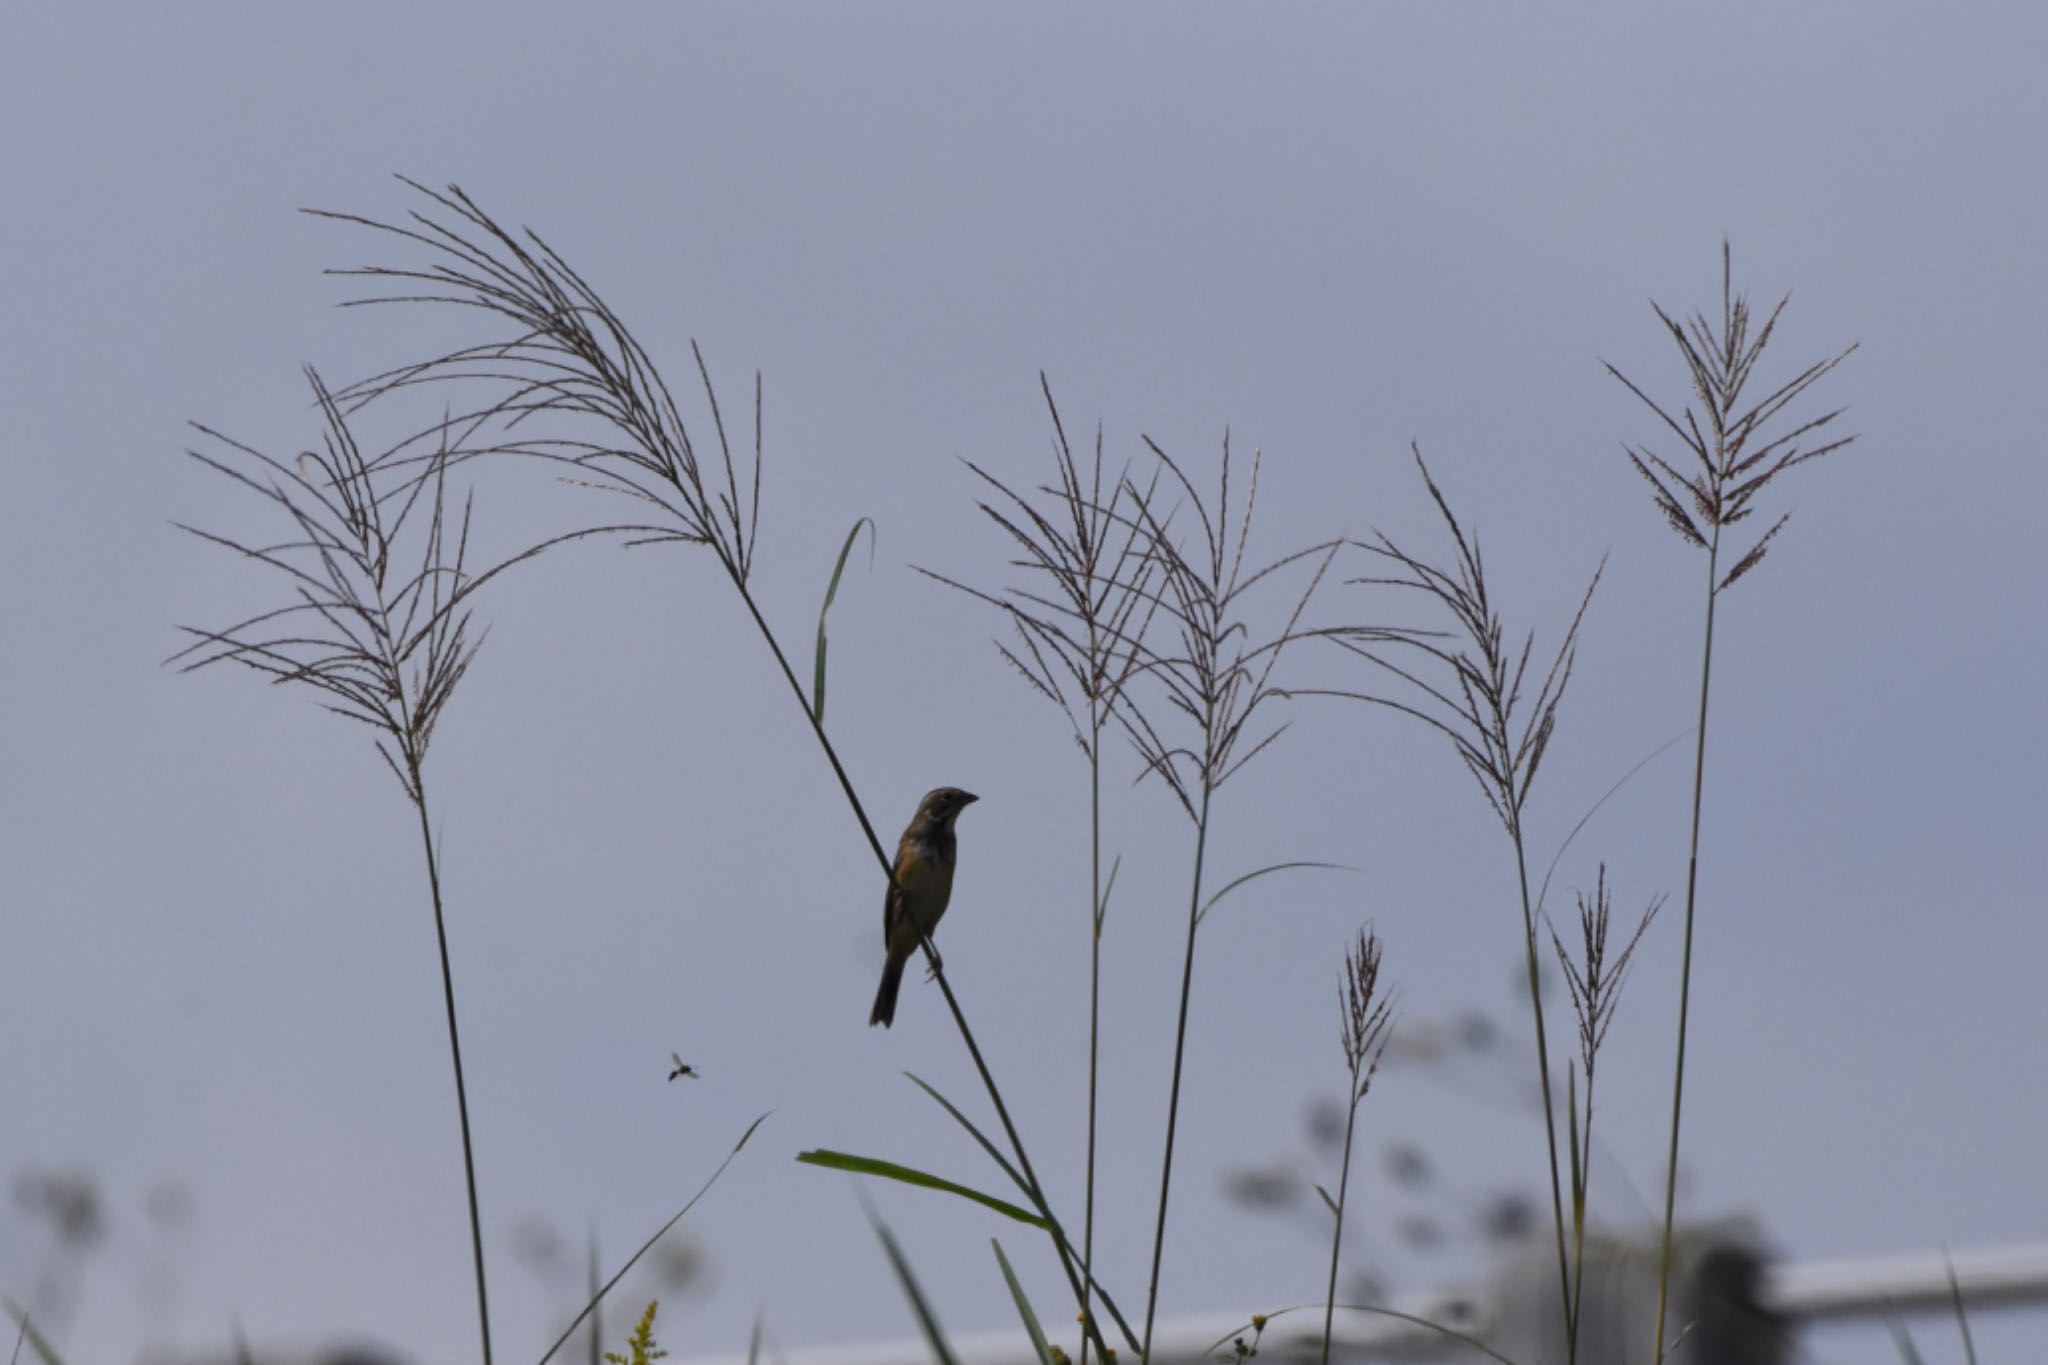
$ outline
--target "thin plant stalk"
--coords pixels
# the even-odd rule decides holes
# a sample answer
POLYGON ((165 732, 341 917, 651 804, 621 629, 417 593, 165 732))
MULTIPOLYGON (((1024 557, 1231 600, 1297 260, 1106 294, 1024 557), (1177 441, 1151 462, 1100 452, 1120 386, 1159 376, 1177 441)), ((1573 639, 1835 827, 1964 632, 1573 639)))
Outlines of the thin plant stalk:
POLYGON ((1230 502, 1231 452, 1226 434, 1216 509, 1212 512, 1178 465, 1153 441, 1146 444, 1187 497, 1200 528, 1196 555, 1187 554, 1147 495, 1134 495, 1134 511, 1147 534, 1161 576, 1157 599, 1177 631, 1176 645, 1143 647, 1142 677, 1163 689, 1167 703, 1193 733, 1183 741, 1163 736, 1137 704, 1116 713, 1146 764, 1142 776, 1158 775, 1193 822, 1196 834, 1164 1149, 1141 1355, 1149 1361, 1160 1287, 1192 990, 1197 932, 1204 912, 1203 888, 1213 799, 1220 786, 1279 736, 1284 724, 1237 752, 1262 704, 1289 693, 1271 682, 1279 657, 1291 642, 1319 632, 1301 628, 1302 616, 1339 548, 1336 544, 1312 545, 1245 572, 1245 555, 1256 497, 1259 460, 1255 457, 1242 511, 1234 514, 1230 502), (1244 593, 1284 568, 1305 562, 1314 567, 1288 618, 1273 635, 1256 645, 1249 625, 1240 615, 1244 593))
POLYGON ((602 1365, 602 1311, 601 1306, 602 1290, 598 1238, 594 1224, 588 1239, 586 1273, 586 1286, 590 1308, 590 1331, 588 1339, 588 1365, 602 1365))
POLYGON ((1162 1158, 1160 1188, 1145 1321, 1143 1358, 1149 1362, 1160 1280, 1177 1130, 1178 1105, 1185 1058, 1186 1029, 1191 995, 1210 808, 1213 790, 1204 782, 1196 825, 1196 837, 1182 977, 1179 998, 1164 1153, 1162 1158))
POLYGON ((1676 1050, 1666 1174, 1654 1359, 1661 1364, 1667 1350, 1666 1334, 1689 1019, 1708 708, 1716 610, 1720 595, 1760 564, 1790 518, 1784 514, 1751 543, 1724 574, 1720 569, 1724 530, 1754 514, 1757 497, 1786 470, 1842 449, 1854 436, 1820 440, 1820 433, 1844 411, 1840 407, 1773 433, 1767 430, 1796 400, 1855 351, 1856 345, 1808 366, 1747 408, 1742 396, 1790 298, 1782 298, 1751 337, 1752 315, 1747 297, 1732 288, 1732 249, 1723 241, 1723 311, 1718 325, 1699 312, 1681 322, 1653 304, 1654 311, 1682 354, 1696 408, 1689 403, 1675 415, 1609 363, 1605 368, 1659 418, 1691 458, 1688 470, 1644 446, 1623 446, 1633 468, 1651 486, 1653 501, 1673 531, 1708 557, 1676 1050))
POLYGON ((1332 1237, 1332 1245, 1325 1301, 1325 1317, 1322 1354, 1322 1365, 1329 1365, 1334 1325, 1334 1314, 1344 1216, 1348 1194, 1348 1176, 1351 1162, 1357 1110, 1356 1105, 1348 1107, 1332 1237))
MULTIPOLYGON (((1572 1256, 1571 1317, 1574 1324, 1581 1320, 1585 1274, 1585 1246, 1593 1149, 1593 1120, 1595 1101, 1593 1074, 1589 1071, 1586 1078, 1583 1119, 1573 1110, 1573 1161, 1572 1256)), ((1571 1342, 1575 1352, 1576 1341, 1571 1342)))
POLYGON ((491 1365, 492 1355, 485 1264, 469 1112, 467 1102, 455 998, 437 858, 433 842, 424 787, 417 768, 412 775, 417 798, 416 805, 432 900, 463 1151, 464 1175, 468 1205, 480 1333, 484 1365, 491 1365))
POLYGON ((1707 592, 1704 624, 1691 807, 1676 1044, 1659 1259, 1659 1284, 1656 1335, 1658 1363, 1663 1361, 1670 1275, 1673 1261, 1675 1214, 1676 1172, 1679 1157, 1692 982, 1696 900, 1715 609, 1719 593, 1716 578, 1721 527, 1718 521, 1713 528, 1707 558, 1707 592))
POLYGON ((1547 1045, 1547 1031, 1541 995, 1535 928, 1535 911, 1530 895, 1527 859, 1519 814, 1510 829, 1515 851, 1525 934, 1526 973, 1534 1023, 1553 1209, 1553 1222, 1565 1314, 1568 1359, 1576 1360, 1577 1316, 1570 1286, 1571 1264, 1566 1255, 1560 1172, 1556 1137, 1555 1110, 1547 1045))
MULTIPOLYGON (((1588 1076, 1584 1124, 1580 1123, 1577 1107, 1575 1069, 1568 1063, 1567 1111, 1570 1122, 1570 1167, 1572 1186, 1572 1280, 1568 1313, 1570 1321, 1575 1324, 1581 1320, 1585 1274, 1585 1242, 1593 1135, 1592 1131, 1593 1079, 1588 1076)), ((1568 1365, 1576 1365, 1576 1336, 1568 1342, 1568 1365)))
MULTIPOLYGON (((1026 581, 991 594, 926 569, 924 573, 1004 612, 1016 628, 1016 647, 997 642, 997 650, 1040 695, 1060 707, 1087 762, 1087 977, 1087 1151, 1081 1255, 1082 1319, 1094 1312, 1094 1249, 1096 1245, 1096 1167, 1102 1048, 1102 931, 1108 912, 1108 888, 1102 879, 1102 736, 1141 662, 1141 645, 1157 608, 1146 596, 1157 569, 1145 549, 1147 527, 1132 508, 1143 496, 1123 471, 1105 502, 1102 486, 1102 428, 1096 428, 1096 447, 1085 484, 1049 381, 1040 371, 1038 385, 1053 421, 1053 450, 1060 482, 1037 489, 1050 501, 1045 510, 972 462, 968 465, 998 496, 980 509, 1023 553, 1011 566, 1026 571, 1026 581)), ((1092 1344, 1083 1331, 1080 1365, 1086 1365, 1092 1344)))
MULTIPOLYGON (((1101 943, 1104 911, 1101 878, 1101 798, 1100 781, 1102 720, 1098 703, 1091 699, 1090 792, 1091 889, 1090 922, 1088 1099, 1087 1111, 1084 1228, 1082 1263, 1084 1278, 1092 1277, 1097 1171, 1098 1096, 1100 1021, 1101 943)), ((1087 1285, 1082 1310, 1084 1317, 1092 1315, 1092 1281, 1087 1285)), ((1089 1342, 1084 1332, 1080 1350, 1080 1365, 1088 1365, 1089 1342)))
MULTIPOLYGON (((1109 893, 1103 882, 1101 770, 1103 734, 1142 658, 1141 643, 1157 609, 1147 596, 1157 568, 1146 551, 1147 527, 1133 509, 1142 496, 1125 474, 1118 476, 1106 502, 1103 490, 1103 440, 1100 426, 1085 481, 1044 373, 1039 380, 1053 427, 1058 484, 1038 488, 1050 505, 1042 507, 970 461, 969 466, 998 496, 978 506, 1024 555, 1011 564, 1027 572, 1025 581, 991 593, 924 569, 926 575, 1004 611, 1017 631, 1015 645, 998 642, 999 653, 1034 690, 1061 708, 1089 765, 1090 855, 1089 905, 1089 1055, 1084 1232, 1081 1254, 1085 1317, 1093 1312, 1093 1236, 1096 1204, 1101 1020, 1101 944, 1109 893)), ((1086 1365, 1091 1343, 1083 1333, 1079 1360, 1086 1365)))

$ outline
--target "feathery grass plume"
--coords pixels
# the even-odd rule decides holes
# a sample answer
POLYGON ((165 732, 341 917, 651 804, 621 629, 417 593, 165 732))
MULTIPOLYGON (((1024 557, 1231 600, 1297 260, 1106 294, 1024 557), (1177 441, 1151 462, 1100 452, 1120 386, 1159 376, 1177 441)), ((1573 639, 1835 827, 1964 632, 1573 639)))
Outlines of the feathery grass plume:
POLYGON ((1123 705, 1115 713, 1144 760, 1141 778, 1157 774, 1194 824, 1196 835, 1166 1134, 1142 1354, 1148 1359, 1162 1264, 1197 931, 1203 907, 1202 887, 1212 799, 1225 782, 1278 737, 1284 724, 1258 735, 1253 723, 1268 703, 1289 694, 1272 680, 1277 661, 1290 644, 1319 632, 1303 628, 1301 618, 1342 542, 1311 545, 1247 570, 1246 557, 1256 499, 1259 458, 1256 453, 1240 511, 1231 505, 1231 445, 1226 433, 1213 510, 1178 464, 1150 437, 1145 442, 1166 472, 1165 485, 1179 487, 1197 525, 1190 548, 1171 528, 1178 509, 1159 512, 1157 488, 1133 492, 1132 506, 1159 579, 1147 592, 1158 604, 1160 642, 1148 637, 1123 705), (1303 586, 1286 617, 1270 629, 1256 614, 1252 590, 1292 569, 1302 570, 1303 586), (1166 715, 1154 722, 1139 689, 1166 702, 1166 715))
POLYGON ((1478 536, 1466 534, 1417 447, 1410 447, 1418 469, 1456 549, 1447 568, 1411 554, 1382 532, 1361 547, 1393 565, 1395 574, 1351 579, 1352 584, 1393 586, 1421 594, 1451 616, 1451 630, 1369 630, 1332 633, 1336 642, 1408 686, 1412 700, 1376 693, 1342 693, 1399 711, 1421 720, 1447 738, 1506 831, 1519 839, 1524 808, 1554 733, 1557 715, 1574 664, 1580 626, 1606 565, 1598 566, 1533 697, 1525 697, 1534 656, 1535 631, 1526 633, 1518 650, 1507 640, 1504 623, 1492 599, 1478 536), (1421 655, 1419 664, 1399 663, 1387 644, 1421 655), (1436 679, 1423 676, 1425 668, 1449 675, 1436 679))
POLYGON ((438 862, 429 820, 424 765, 434 730, 484 640, 473 616, 473 597, 494 576, 557 542, 544 542, 477 572, 468 567, 471 502, 451 528, 445 476, 458 455, 444 428, 439 445, 420 461, 363 453, 336 398, 309 367, 306 373, 326 427, 322 448, 286 461, 194 423, 222 452, 187 451, 193 458, 273 504, 290 526, 284 540, 256 545, 188 526, 181 529, 285 576, 291 600, 222 629, 183 627, 194 642, 169 660, 186 672, 228 662, 248 667, 280 683, 300 683, 323 694, 325 708, 371 729, 377 749, 418 814, 438 942, 463 1148, 484 1361, 491 1359, 488 1305, 473 1156, 438 862))
POLYGON ((1200 827, 1204 802, 1285 731, 1284 722, 1260 734, 1252 723, 1263 707, 1293 692, 1271 681, 1281 654, 1292 643, 1328 632, 1302 628, 1302 617, 1342 543, 1325 542, 1293 550, 1247 572, 1245 563, 1255 506, 1261 456, 1255 452, 1242 509, 1233 516, 1231 501, 1231 449, 1225 436, 1214 511, 1177 463, 1150 437, 1144 440, 1186 500, 1161 515, 1158 484, 1133 492, 1133 507, 1160 575, 1147 592, 1163 616, 1160 626, 1173 639, 1160 645, 1148 634, 1133 682, 1143 679, 1177 716, 1157 725, 1143 705, 1131 704, 1115 712, 1145 764, 1141 777, 1161 777, 1189 818, 1200 827), (1308 569, 1302 590, 1284 621, 1264 636, 1255 635, 1246 599, 1259 584, 1298 565, 1308 569), (1198 542, 1190 552, 1170 526, 1180 506, 1191 506, 1199 527, 1198 542), (1170 734, 1176 726, 1196 732, 1184 740, 1170 734))
POLYGON ((1098 426, 1092 459, 1084 473, 1068 438, 1046 378, 1041 374, 1041 387, 1054 428, 1053 450, 1058 482, 1031 490, 1050 504, 1044 508, 970 460, 967 467, 995 493, 994 501, 977 501, 977 506, 1021 551, 1009 567, 1023 571, 1025 581, 991 592, 923 568, 919 572, 1002 610, 1014 628, 1017 643, 996 642, 1000 655, 1040 694, 1063 710, 1083 756, 1098 760, 1101 733, 1143 660, 1141 644, 1158 602, 1149 590, 1159 575, 1139 509, 1156 497, 1157 479, 1143 490, 1130 480, 1127 468, 1118 474, 1105 501, 1102 433, 1098 426))
POLYGON ((1533 671, 1535 632, 1526 633, 1517 649, 1511 642, 1490 591, 1479 540, 1462 526, 1416 445, 1410 448, 1430 497, 1450 535, 1455 554, 1446 566, 1413 555, 1383 532, 1361 547, 1392 566, 1392 573, 1349 580, 1356 584, 1390 586, 1417 594, 1450 616, 1450 629, 1389 630, 1377 628, 1334 634, 1331 638, 1393 679, 1400 693, 1329 692, 1389 708, 1421 721, 1447 738, 1513 845, 1519 882, 1525 967, 1533 1018, 1553 1199, 1553 1221, 1569 1354, 1575 1358, 1576 1324, 1571 1312, 1570 1276, 1545 1018, 1540 988, 1536 908, 1531 892, 1523 812, 1550 744, 1575 660, 1580 628, 1605 566, 1597 567, 1548 667, 1539 676, 1533 671))
MULTIPOLYGON (((754 387, 754 447, 750 466, 735 456, 702 350, 692 342, 692 354, 717 448, 716 466, 704 455, 652 358, 591 285, 536 232, 513 233, 494 220, 457 186, 441 192, 399 177, 429 202, 399 223, 322 210, 314 215, 369 230, 426 256, 417 266, 373 265, 331 272, 390 287, 353 304, 416 304, 464 310, 508 329, 499 337, 382 372, 352 385, 337 396, 349 410, 391 394, 423 386, 449 385, 478 397, 440 424, 458 434, 463 456, 519 454, 563 466, 570 481, 623 495, 644 510, 649 520, 595 528, 625 536, 629 544, 681 543, 709 548, 745 605, 823 752, 886 880, 893 879, 892 861, 823 725, 822 696, 808 696, 751 588, 760 512, 762 385, 757 372, 754 387)), ((1083 1300, 1083 1278, 1051 1212, 1005 1102, 928 938, 922 950, 1017 1158, 1037 1211, 1051 1222, 1054 1247, 1078 1303, 1083 1300)))
POLYGON ((1610 958, 1608 940, 1612 904, 1602 863, 1598 871, 1593 895, 1581 892, 1576 896, 1580 934, 1580 956, 1575 960, 1546 912, 1545 920, 1578 1023, 1580 1060, 1585 1082, 1583 1106, 1579 1103, 1574 1079, 1568 1099, 1573 1246, 1572 1320, 1576 1322, 1583 1302, 1588 1193, 1594 1138, 1596 1060, 1610 1024, 1636 948, 1666 900, 1662 894, 1652 898, 1625 944, 1610 958))
POLYGON ((1380 996, 1378 986, 1382 947, 1370 925, 1360 930, 1355 948, 1347 949, 1340 987, 1341 1043, 1349 1077, 1347 1111, 1339 1186, 1335 1202, 1330 1269, 1326 1294, 1322 1362, 1329 1365, 1342 1234, 1357 1110, 1368 1093, 1386 1046, 1392 1015, 1392 998, 1380 996))
POLYGON ((1723 532, 1755 513, 1757 499, 1781 473, 1844 448, 1854 436, 1827 438, 1827 429, 1845 409, 1837 408, 1801 422, 1787 416, 1789 408, 1858 348, 1853 344, 1830 358, 1811 363, 1753 402, 1745 394, 1791 295, 1785 295, 1756 328, 1747 297, 1732 288, 1732 249, 1723 241, 1723 304, 1718 326, 1702 312, 1680 321, 1653 303, 1653 310, 1681 352, 1692 397, 1675 415, 1610 363, 1604 367, 1656 415, 1689 455, 1668 459, 1646 445, 1623 444, 1632 467, 1651 485, 1653 501, 1677 535, 1706 554, 1705 609, 1676 1055, 1666 1181, 1655 1360, 1663 1361, 1686 1056, 1704 765, 1715 616, 1719 596, 1760 564, 1790 517, 1785 513, 1744 547, 1725 543, 1723 532))
MULTIPOLYGON (((1679 348, 1698 409, 1688 402, 1677 417, 1609 362, 1604 367, 1652 411, 1678 439, 1698 467, 1690 474, 1646 445, 1623 444, 1632 466, 1651 485, 1653 500, 1675 532, 1718 562, 1723 558, 1722 529, 1750 517, 1754 503, 1774 479, 1791 468, 1839 451, 1856 437, 1817 438, 1845 409, 1839 407, 1780 431, 1770 429, 1786 409, 1858 348, 1855 343, 1828 359, 1810 364, 1762 398, 1744 407, 1744 392, 1791 296, 1783 296, 1751 337, 1753 317, 1746 296, 1732 290, 1732 249, 1723 242, 1723 314, 1719 329, 1701 312, 1680 322, 1653 302, 1653 310, 1679 348)), ((1787 512, 1744 549, 1724 575, 1709 580, 1713 593, 1727 588, 1758 565, 1790 517, 1787 512)))
MULTIPOLYGON (((1090 847, 1089 1064, 1082 1270, 1085 1285, 1091 1270, 1095 1213, 1100 1022, 1100 948, 1108 901, 1101 861, 1101 737, 1141 661, 1142 640, 1158 605, 1149 592, 1159 567, 1147 548, 1136 503, 1151 500, 1158 482, 1140 491, 1121 470, 1104 500, 1103 436, 1098 424, 1091 462, 1084 474, 1066 432, 1048 381, 1041 371, 1041 389, 1052 421, 1057 482, 1034 489, 1042 507, 971 461, 967 465, 995 494, 976 505, 1019 549, 1010 566, 1024 573, 1024 581, 990 593, 925 569, 920 572, 1003 610, 1012 625, 1016 643, 997 642, 999 653, 1033 689, 1060 708, 1090 769, 1090 847)), ((1079 1359, 1087 1365, 1089 1346, 1084 1334, 1079 1359)))
POLYGON ((1545 912, 1545 920, 1578 1022, 1581 1064, 1589 1084, 1588 1106, 1597 1055, 1606 1035, 1637 946, 1668 898, 1660 894, 1652 898, 1626 943, 1610 959, 1608 941, 1613 898, 1605 882, 1605 863, 1599 866, 1592 895, 1581 892, 1576 895, 1580 933, 1580 955, 1575 959, 1545 912))
POLYGON ((644 348, 591 286, 536 233, 515 234, 495 222, 457 186, 442 193, 400 176, 435 207, 410 213, 407 226, 321 209, 312 215, 369 229, 423 249, 428 263, 417 267, 373 265, 327 272, 392 285, 395 291, 352 299, 345 305, 438 304, 480 311, 512 325, 511 335, 382 372, 352 384, 338 395, 349 410, 401 389, 455 383, 488 399, 446 420, 469 438, 487 430, 496 434, 488 445, 465 439, 466 454, 516 453, 567 465, 572 481, 625 496, 648 510, 653 520, 605 527, 630 536, 633 544, 678 542, 708 547, 737 584, 747 584, 753 567, 760 511, 762 384, 755 374, 753 456, 743 478, 702 351, 693 341, 692 356, 718 449, 718 468, 709 469, 667 383, 644 348), (551 427, 540 418, 570 419, 551 427))
POLYGON ((489 579, 570 536, 549 540, 475 573, 466 566, 473 504, 466 498, 451 533, 445 476, 460 452, 444 442, 420 469, 414 461, 364 454, 337 399, 310 367, 306 372, 326 428, 322 447, 286 462, 195 422, 194 428, 224 449, 219 455, 189 449, 190 457, 273 503, 293 528, 289 539, 256 546, 181 523, 179 528, 279 572, 289 581, 292 601, 222 629, 180 627, 194 642, 168 660, 188 672, 221 663, 239 663, 282 683, 302 683, 327 694, 326 708, 371 729, 377 749, 415 806, 424 802, 423 766, 436 724, 481 645, 484 632, 475 625, 471 600, 489 579), (402 543, 417 539, 416 563, 402 554, 402 543))

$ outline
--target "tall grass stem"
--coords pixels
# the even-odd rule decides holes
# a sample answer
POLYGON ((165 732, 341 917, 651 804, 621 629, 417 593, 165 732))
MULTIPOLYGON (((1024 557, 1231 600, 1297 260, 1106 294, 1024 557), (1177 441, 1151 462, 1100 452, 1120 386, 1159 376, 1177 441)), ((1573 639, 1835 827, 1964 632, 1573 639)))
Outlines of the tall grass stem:
MULTIPOLYGON (((1092 1265, 1097 1177, 1098 1096, 1100 1020, 1100 954, 1103 914, 1100 860, 1101 844, 1101 812, 1100 765, 1101 720, 1098 704, 1091 698, 1092 738, 1090 748, 1091 893, 1090 898, 1089 1066, 1082 1268, 1084 1285, 1083 1318, 1092 1318, 1092 1265)), ((1084 1330, 1079 1357, 1081 1365, 1088 1365, 1089 1340, 1084 1330)))
POLYGON ((1720 526, 1715 525, 1708 550, 1707 589, 1694 770, 1676 1047, 1659 1266, 1659 1279, 1655 1361, 1661 1365, 1666 1352, 1666 1326, 1673 1253, 1675 1202, 1683 1100, 1693 959, 1696 896, 1715 609, 1719 593, 1717 570, 1720 526))
POLYGON ((1577 1318, 1571 1286, 1572 1264, 1567 1252, 1563 1206, 1555 1127, 1555 1110, 1547 1043, 1547 1029, 1543 1010, 1534 906, 1531 900, 1524 840, 1518 812, 1509 832, 1515 849, 1524 923, 1527 981, 1533 1014, 1553 1210, 1553 1220, 1566 1334, 1567 1359, 1576 1361, 1577 1318))
POLYGON ((493 1360, 484 1255, 471 1132, 450 958, 436 854, 420 770, 415 766, 411 773, 433 907, 461 1135, 482 1350, 483 1365, 490 1365, 493 1360))
POLYGON ((1331 1351, 1344 1210, 1348 1194, 1348 1175, 1351 1162, 1357 1107, 1354 1103, 1348 1107, 1343 1154, 1334 1217, 1332 1244, 1325 1303, 1325 1317, 1321 1365, 1329 1365, 1331 1351))
POLYGON ((1161 1181, 1144 1332, 1142 1358, 1149 1362, 1161 1273, 1177 1127, 1178 1107, 1185 1055, 1186 1028, 1188 1018, 1206 846, 1206 838, 1212 791, 1205 777, 1196 827, 1197 836, 1170 1092, 1165 1148, 1161 1168, 1161 1181))

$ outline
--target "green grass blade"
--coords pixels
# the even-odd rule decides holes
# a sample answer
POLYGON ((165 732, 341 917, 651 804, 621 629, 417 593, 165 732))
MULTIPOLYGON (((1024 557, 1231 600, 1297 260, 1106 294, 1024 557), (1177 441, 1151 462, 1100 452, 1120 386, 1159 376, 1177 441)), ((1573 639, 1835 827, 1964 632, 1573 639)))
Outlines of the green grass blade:
POLYGON ((1100 901, 1096 908, 1094 923, 1095 936, 1099 942, 1105 922, 1110 898, 1120 866, 1121 857, 1118 855, 1113 861, 1111 870, 1102 892, 1100 901))
POLYGON ((1422 1317, 1390 1309, 1361 1305, 1340 1305, 1340 1310, 1390 1318, 1410 1323, 1479 1352, 1504 1365, 1517 1364, 1488 1346, 1476 1337, 1422 1317))
POLYGON ((877 531, 871 518, 863 517, 855 522, 840 551, 821 606, 816 635, 812 708, 815 720, 822 724, 825 712, 827 661, 827 617, 835 599, 848 559, 863 526, 870 532, 870 568, 872 563, 877 531))
POLYGON ((1536 898, 1535 907, 1540 911, 1546 902, 1548 889, 1556 870, 1564 855, 1578 835, 1607 802, 1647 766, 1683 739, 1693 734, 1693 729, 1688 727, 1664 742, 1635 764, 1607 789, 1576 822, 1556 851, 1545 874, 1536 898))
POLYGON ((937 1103, 965 1129, 1020 1190, 1029 1197, 1032 1192, 1021 1174, 991 1141, 954 1105, 932 1086, 913 1073, 905 1072, 905 1076, 937 1103))
POLYGON ((28 1314, 12 1298, 0 1298, 0 1304, 4 1304, 9 1314, 19 1324, 15 1353, 19 1354, 21 1344, 25 1342, 32 1348, 46 1365, 63 1365, 62 1359, 34 1326, 28 1314))
POLYGON ((866 1212, 919 1323, 920 1328, 940 1365, 959 1365, 946 1339, 944 1331, 892 1232, 870 1205, 866 1212))
POLYGON ((1220 889, 1202 905, 1196 916, 1197 927, 1215 905, 1234 890, 1256 879, 1275 872, 1298 869, 1340 870, 1357 873, 1360 869, 1347 865, 1318 861, 1298 860, 1269 865, 1240 876, 1220 889))
MULTIPOLYGON (((1571 1189, 1576 1226, 1582 1226, 1587 1196, 1581 1147, 1581 1135, 1576 1102, 1576 1063, 1568 1065, 1568 1122, 1571 1189)), ((1590 1132, 1586 1137, 1590 1143, 1590 1132)))
POLYGON ((1051 1225, 1048 1220, 1035 1213, 966 1186, 896 1163, 823 1149, 799 1153, 795 1160, 801 1163, 880 1178, 948 1193, 973 1201, 1017 1221, 1048 1230, 1051 1225))
POLYGON ((1958 1325, 1967 1365, 1977 1365, 1977 1358, 1961 1289, 1954 1270, 1952 1258, 1945 1252, 1944 1259, 1954 1312, 1958 1325))
POLYGON ((547 1365, 575 1331, 597 1308, 602 1299, 662 1237, 687 1215, 716 1183, 772 1111, 756 1117, 716 1169, 685 1205, 642 1244, 595 1294, 540 1359, 539 1365, 547 1365))
POLYGON ((998 1240, 992 1238, 991 1243, 997 1260, 1031 1341, 1040 1365, 1054 1365, 1049 1345, 1038 1319, 998 1240))
POLYGON ((603 1365, 601 1292, 601 1263, 596 1225, 593 1221, 588 1241, 586 1266, 588 1301, 592 1306, 588 1339, 587 1365, 603 1365))
MULTIPOLYGON (((914 1074, 906 1072, 906 1076, 949 1113, 981 1146, 1035 1205, 1037 1201, 1026 1181, 985 1135, 949 1101, 933 1087, 914 1074)), ((1091 1273, 1086 1278, 1134 1354, 1140 1350, 1137 1340, 1109 1292, 1091 1273)), ((1077 1264, 1080 1259, 1079 1254, 1061 1228, 1050 1222, 1040 1224, 1049 1228, 1060 1245, 1077 1264)))
POLYGON ((1906 1365, 1924 1365, 1924 1361, 1913 1339, 1901 1318, 1894 1312, 1888 1316, 1887 1320, 1902 1362, 1906 1365))

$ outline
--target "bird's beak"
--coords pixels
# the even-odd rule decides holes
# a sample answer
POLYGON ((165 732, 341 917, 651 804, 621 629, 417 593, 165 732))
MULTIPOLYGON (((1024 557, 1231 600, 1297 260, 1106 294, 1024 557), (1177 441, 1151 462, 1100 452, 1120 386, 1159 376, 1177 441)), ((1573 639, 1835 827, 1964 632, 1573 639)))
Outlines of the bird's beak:
POLYGON ((979 800, 978 796, 972 793, 962 791, 959 796, 958 805, 962 808, 979 800))

